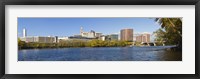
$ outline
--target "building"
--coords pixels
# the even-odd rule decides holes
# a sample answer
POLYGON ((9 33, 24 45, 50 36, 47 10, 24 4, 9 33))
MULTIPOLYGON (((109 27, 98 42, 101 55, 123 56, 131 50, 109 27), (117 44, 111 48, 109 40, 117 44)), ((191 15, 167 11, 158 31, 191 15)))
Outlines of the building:
POLYGON ((54 42, 57 43, 59 42, 58 37, 59 36, 55 36, 55 38, 54 42))
POLYGON ((58 43, 62 41, 66 41, 70 39, 67 37, 58 37, 58 43))
POLYGON ((79 36, 71 36, 67 38, 70 40, 79 40, 86 41, 96 39, 98 38, 91 38, 79 36))
POLYGON ((58 41, 61 40, 68 40, 70 38, 66 37, 58 37, 58 41))
POLYGON ((138 33, 134 33, 133 37, 133 41, 136 41, 137 37, 141 35, 138 33))
POLYGON ((106 36, 105 35, 101 35, 103 36, 99 36, 101 37, 97 39, 104 41, 106 40, 106 36))
POLYGON ((136 35, 136 42, 142 42, 143 40, 142 41, 143 36, 142 35, 138 35, 137 37, 136 35))
POLYGON ((149 43, 150 41, 150 34, 148 33, 145 33, 141 34, 137 36, 136 37, 136 42, 145 42, 149 43))
POLYGON ((95 37, 99 37, 98 38, 102 36, 102 33, 98 33, 100 32, 96 33, 95 32, 95 37))
POLYGON ((83 37, 91 38, 95 38, 95 31, 91 30, 90 32, 85 32, 83 31, 83 27, 81 27, 80 31, 80 35, 83 37))
POLYGON ((116 34, 111 34, 109 35, 103 35, 98 38, 99 40, 106 41, 118 40, 118 36, 120 35, 116 34))
POLYGON ((92 30, 89 32, 85 32, 83 31, 83 27, 81 27, 80 30, 80 34, 82 37, 91 38, 97 38, 98 36, 98 38, 102 36, 102 33, 96 32, 93 30, 92 30))
POLYGON ((56 35, 55 37, 49 36, 48 37, 42 36, 27 36, 27 32, 25 28, 23 30, 23 37, 18 38, 22 41, 28 42, 32 42, 45 43, 57 43, 58 42, 58 38, 56 35))
POLYGON ((145 33, 142 35, 146 37, 145 38, 144 41, 149 43, 150 41, 150 34, 149 33, 145 33))
POLYGON ((95 37, 95 32, 91 30, 90 32, 82 32, 81 35, 82 37, 93 38, 95 37))
POLYGON ((55 41, 55 37, 36 37, 36 41, 40 43, 54 43, 55 41))
POLYGON ((23 30, 23 37, 26 37, 27 35, 25 27, 23 30))
POLYGON ((86 41, 96 39, 100 39, 100 38, 102 35, 102 33, 96 33, 96 32, 92 30, 89 32, 84 32, 82 26, 80 29, 80 34, 76 35, 74 35, 67 38, 70 40, 81 40, 86 41))
POLYGON ((20 40, 23 41, 28 42, 32 42, 45 43, 56 43, 57 42, 56 37, 47 37, 35 36, 31 36, 33 37, 30 36, 28 37, 21 37, 20 40))
POLYGON ((108 34, 108 39, 111 40, 118 40, 118 34, 110 34, 109 36, 108 34))
POLYGON ((120 32, 120 40, 125 41, 133 41, 133 29, 122 29, 120 32))

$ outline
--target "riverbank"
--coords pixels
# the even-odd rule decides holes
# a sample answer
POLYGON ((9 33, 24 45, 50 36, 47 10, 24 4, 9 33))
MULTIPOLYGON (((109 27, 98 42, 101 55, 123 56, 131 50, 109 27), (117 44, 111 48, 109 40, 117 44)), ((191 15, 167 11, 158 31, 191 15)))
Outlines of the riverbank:
MULTIPOLYGON (((27 48, 18 48, 19 50, 28 49, 53 49, 66 48, 103 48, 101 47, 53 47, 49 48, 49 47, 44 48, 46 47, 39 48, 41 47, 36 48, 31 47, 27 48)), ((110 46, 105 48, 119 47, 130 47, 128 46, 111 46, 113 47, 110 46)), ((139 46, 137 46, 137 47, 141 47, 139 46)), ((136 47, 136 46, 135 46, 135 47, 136 47)))
POLYGON ((124 41, 107 41, 97 40, 85 41, 77 40, 73 40, 71 41, 61 41, 58 43, 45 43, 29 42, 19 41, 18 44, 18 49, 34 49, 38 48, 36 49, 49 48, 69 48, 84 47, 124 47, 128 46, 132 44, 132 42, 124 41))

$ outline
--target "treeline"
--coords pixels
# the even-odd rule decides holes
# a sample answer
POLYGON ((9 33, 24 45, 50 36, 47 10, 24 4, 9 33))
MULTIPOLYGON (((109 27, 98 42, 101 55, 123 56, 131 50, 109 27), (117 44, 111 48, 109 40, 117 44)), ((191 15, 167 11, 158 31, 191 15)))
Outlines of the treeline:
POLYGON ((73 47, 124 47, 130 45, 132 45, 132 42, 122 41, 110 41, 94 40, 87 41, 77 40, 72 40, 68 41, 64 40, 66 41, 62 40, 58 42, 60 43, 43 43, 31 42, 27 43, 23 41, 19 40, 18 41, 18 48, 21 49, 27 49, 42 48, 63 48, 70 47, 68 48, 73 47))

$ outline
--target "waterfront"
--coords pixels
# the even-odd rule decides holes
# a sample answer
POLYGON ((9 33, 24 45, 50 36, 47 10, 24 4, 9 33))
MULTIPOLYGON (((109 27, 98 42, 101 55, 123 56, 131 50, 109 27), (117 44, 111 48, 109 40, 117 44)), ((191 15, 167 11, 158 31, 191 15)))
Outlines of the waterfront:
POLYGON ((91 47, 85 48, 62 48, 44 49, 23 49, 18 51, 18 61, 182 61, 182 52, 168 51, 165 50, 174 46, 149 46, 139 47, 133 46, 135 47, 99 47, 89 48, 91 47))

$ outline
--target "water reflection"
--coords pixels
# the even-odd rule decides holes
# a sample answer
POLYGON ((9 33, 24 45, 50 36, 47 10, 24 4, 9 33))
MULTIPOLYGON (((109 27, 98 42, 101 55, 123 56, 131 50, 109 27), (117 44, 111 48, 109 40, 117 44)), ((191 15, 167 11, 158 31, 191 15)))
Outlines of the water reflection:
POLYGON ((18 53, 18 60, 21 61, 181 61, 182 59, 182 54, 181 52, 167 51, 164 49, 169 48, 173 46, 149 46, 147 47, 108 47, 90 48, 67 48, 49 49, 35 49, 19 50, 18 53))

